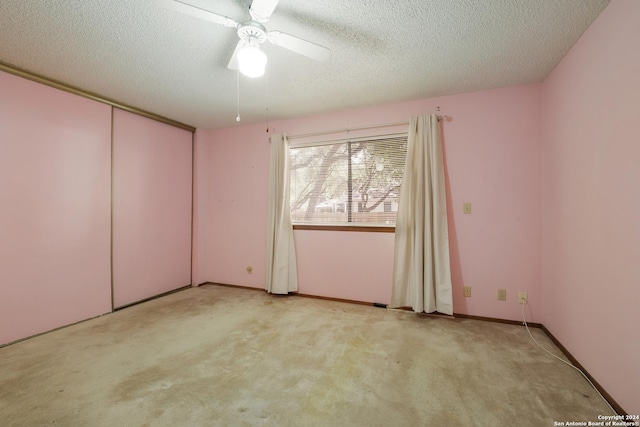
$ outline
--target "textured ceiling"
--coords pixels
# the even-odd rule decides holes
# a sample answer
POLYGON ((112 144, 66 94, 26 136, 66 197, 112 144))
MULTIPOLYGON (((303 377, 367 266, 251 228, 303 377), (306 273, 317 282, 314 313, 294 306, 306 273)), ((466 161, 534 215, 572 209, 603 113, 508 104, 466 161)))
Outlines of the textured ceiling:
MULTIPOLYGON (((266 27, 270 30, 280 30, 332 49, 328 61, 320 63, 267 43, 262 47, 268 56, 267 75, 256 80, 240 77, 240 108, 243 124, 267 120, 283 119, 362 106, 481 90, 542 81, 608 3, 602 0, 281 0, 266 27)), ((225 68, 238 40, 234 30, 169 10, 158 0, 0 0, 0 61, 199 128, 216 128, 236 125, 236 72, 225 68)), ((251 0, 184 0, 241 22, 247 19, 251 0)))

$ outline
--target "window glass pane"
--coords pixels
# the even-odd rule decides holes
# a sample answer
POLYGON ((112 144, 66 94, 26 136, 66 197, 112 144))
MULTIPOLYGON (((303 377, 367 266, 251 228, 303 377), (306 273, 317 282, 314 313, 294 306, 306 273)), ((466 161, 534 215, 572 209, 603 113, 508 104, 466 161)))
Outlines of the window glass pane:
POLYGON ((295 147, 290 149, 291 161, 291 206, 292 222, 302 224, 326 224, 395 225, 400 189, 406 154, 407 136, 389 137, 362 141, 344 142, 308 147, 295 147))

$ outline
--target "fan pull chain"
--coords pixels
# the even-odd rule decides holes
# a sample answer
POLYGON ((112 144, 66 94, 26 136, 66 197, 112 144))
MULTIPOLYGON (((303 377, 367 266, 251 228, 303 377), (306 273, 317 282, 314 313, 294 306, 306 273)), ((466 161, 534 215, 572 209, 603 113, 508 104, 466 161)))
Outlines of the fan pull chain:
POLYGON ((239 80, 240 82, 239 73, 239 66, 237 70, 236 69, 237 79, 237 114, 236 121, 239 122, 240 122, 241 118, 240 117, 240 87, 239 80))
MULTIPOLYGON (((269 75, 267 72, 265 77, 266 79, 266 95, 267 105, 268 105, 269 101, 269 75)), ((267 107, 266 110, 266 118, 267 124, 266 129, 266 133, 269 133, 269 110, 268 106, 267 107)))

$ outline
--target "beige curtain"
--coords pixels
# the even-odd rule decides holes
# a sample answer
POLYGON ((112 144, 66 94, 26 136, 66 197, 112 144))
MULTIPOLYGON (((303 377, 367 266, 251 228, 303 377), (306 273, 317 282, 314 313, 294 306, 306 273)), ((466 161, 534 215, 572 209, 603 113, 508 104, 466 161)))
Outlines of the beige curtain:
POLYGON ((436 115, 411 117, 409 129, 406 166, 401 189, 395 235, 394 265, 391 307, 410 307, 416 312, 436 312, 452 315, 453 311, 445 185, 440 125, 436 115))
POLYGON ((269 187, 268 225, 267 246, 267 269, 265 289, 270 293, 279 294, 285 294, 298 290, 297 267, 292 224, 290 216, 290 202, 289 185, 290 163, 288 142, 285 134, 274 134, 271 139, 271 149, 269 187))

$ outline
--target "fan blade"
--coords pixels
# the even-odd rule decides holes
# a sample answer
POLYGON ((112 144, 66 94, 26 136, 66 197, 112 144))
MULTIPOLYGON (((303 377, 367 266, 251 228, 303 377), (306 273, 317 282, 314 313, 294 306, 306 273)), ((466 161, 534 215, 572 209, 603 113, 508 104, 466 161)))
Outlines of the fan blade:
POLYGON ((279 2, 279 0, 254 0, 250 7, 250 14, 253 20, 262 23, 267 22, 271 16, 274 10, 279 2))
POLYGON ((270 31, 268 34, 269 41, 274 44, 318 61, 323 61, 327 60, 330 54, 330 50, 327 48, 291 35, 278 31, 270 31))
POLYGON ((227 68, 233 70, 238 70, 237 54, 242 45, 242 41, 239 41, 235 49, 227 66, 227 68))
POLYGON ((163 4, 169 9, 188 15, 228 27, 237 27, 239 23, 228 17, 188 4, 178 0, 162 0, 163 4))

